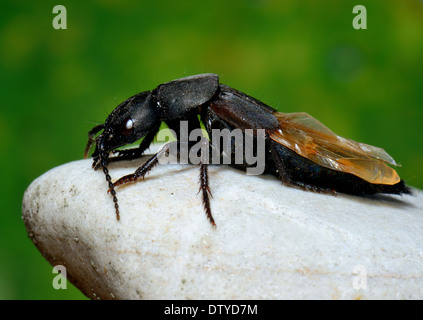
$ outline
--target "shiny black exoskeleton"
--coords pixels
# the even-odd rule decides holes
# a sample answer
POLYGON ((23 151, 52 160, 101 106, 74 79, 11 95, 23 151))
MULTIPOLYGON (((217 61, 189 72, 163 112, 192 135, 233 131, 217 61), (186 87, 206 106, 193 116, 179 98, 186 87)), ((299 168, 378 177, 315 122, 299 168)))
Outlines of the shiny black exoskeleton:
MULTIPOLYGON (((117 219, 119 219, 119 208, 116 195, 115 187, 125 183, 132 182, 146 175, 158 162, 158 154, 153 156, 132 174, 121 178, 112 183, 107 166, 110 160, 114 161, 138 158, 149 148, 163 121, 176 133, 179 142, 181 121, 187 121, 189 130, 201 128, 198 114, 210 137, 213 129, 241 129, 242 133, 247 129, 264 129, 266 133, 265 138, 265 172, 275 175, 286 184, 309 190, 323 192, 340 192, 358 195, 380 193, 390 193, 394 194, 411 193, 402 180, 398 183, 393 185, 376 184, 370 183, 354 175, 321 166, 269 138, 267 134, 280 128, 280 123, 273 113, 277 111, 258 100, 220 83, 216 74, 201 74, 176 80, 162 84, 153 90, 139 93, 122 102, 108 117, 104 123, 93 128, 89 133, 89 139, 85 152, 86 157, 91 146, 95 141, 96 147, 92 155, 94 169, 103 168, 115 206, 117 219), (135 142, 143 138, 138 148, 126 150, 115 150, 118 148, 135 142), (109 159, 111 153, 116 155, 109 159), (95 137, 102 129, 102 133, 95 137)), ((211 223, 215 225, 210 206, 207 167, 208 163, 204 160, 200 164, 200 189, 206 214, 211 223)), ((230 162, 233 166, 242 169, 248 168, 249 163, 243 161, 239 163, 230 162)), ((232 139, 231 152, 233 157, 235 151, 235 144, 232 139)), ((213 141, 209 141, 212 149, 213 141)))

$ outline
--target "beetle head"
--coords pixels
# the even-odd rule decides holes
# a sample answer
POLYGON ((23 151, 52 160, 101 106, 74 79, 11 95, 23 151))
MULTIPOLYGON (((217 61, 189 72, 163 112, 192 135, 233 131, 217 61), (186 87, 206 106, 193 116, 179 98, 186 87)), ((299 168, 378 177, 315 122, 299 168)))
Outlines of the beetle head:
POLYGON ((113 150, 122 146, 133 143, 148 134, 160 119, 160 112, 157 107, 157 103, 150 91, 146 91, 129 98, 123 102, 109 115, 104 124, 94 127, 89 133, 89 140, 85 152, 86 158, 92 144, 94 143, 94 135, 103 129, 103 132, 95 139, 96 147, 92 157, 102 162, 102 158, 107 158, 108 153, 113 150))

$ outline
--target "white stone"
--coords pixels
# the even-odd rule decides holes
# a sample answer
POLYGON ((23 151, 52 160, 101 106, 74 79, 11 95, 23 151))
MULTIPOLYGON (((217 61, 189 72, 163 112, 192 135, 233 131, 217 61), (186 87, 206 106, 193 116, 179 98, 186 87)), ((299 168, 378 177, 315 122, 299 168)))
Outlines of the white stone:
MULTIPOLYGON (((86 295, 94 299, 423 299, 423 192, 416 190, 413 196, 380 196, 376 198, 365 198, 343 195, 334 196, 309 192, 287 187, 271 176, 248 176, 227 166, 209 166, 212 211, 217 225, 214 229, 207 219, 202 206, 198 180, 199 170, 197 166, 183 165, 158 166, 142 181, 117 188, 121 218, 117 222, 112 200, 102 170, 95 171, 91 168, 92 160, 80 160, 52 169, 34 181, 25 192, 23 203, 23 217, 29 236, 46 259, 53 265, 65 265, 68 278, 86 295)), ((146 158, 111 164, 109 168, 113 180, 133 172, 146 158)))

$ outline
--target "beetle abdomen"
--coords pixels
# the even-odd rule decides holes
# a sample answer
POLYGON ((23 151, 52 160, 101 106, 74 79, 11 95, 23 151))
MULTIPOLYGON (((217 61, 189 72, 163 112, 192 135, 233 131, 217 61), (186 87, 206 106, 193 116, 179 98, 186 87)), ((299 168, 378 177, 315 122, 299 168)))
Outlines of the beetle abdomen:
MULTIPOLYGON (((406 186, 402 180, 394 185, 376 184, 370 183, 352 174, 333 170, 322 166, 306 158, 299 155, 290 149, 272 141, 268 142, 274 144, 274 148, 283 164, 283 168, 288 175, 294 185, 300 182, 299 185, 312 186, 318 190, 332 190, 348 194, 357 195, 361 195, 381 193, 402 194, 411 194, 410 189, 406 186)), ((268 172, 278 177, 275 166, 271 165, 267 167, 268 172)))

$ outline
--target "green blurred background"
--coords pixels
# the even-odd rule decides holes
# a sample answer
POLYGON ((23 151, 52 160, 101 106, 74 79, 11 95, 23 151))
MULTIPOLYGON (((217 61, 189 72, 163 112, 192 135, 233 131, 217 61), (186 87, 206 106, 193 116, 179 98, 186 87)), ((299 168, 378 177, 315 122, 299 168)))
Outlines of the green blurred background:
POLYGON ((247 93, 284 112, 308 112, 342 136, 384 148, 403 166, 398 169, 399 174, 412 186, 423 188, 423 2, 419 0, 301 1, 292 0, 276 1, 129 1, 0 1, 0 53, 1 109, 0 116, 1 176, 0 273, 0 299, 86 299, 79 291, 69 284, 67 290, 54 290, 52 268, 41 256, 27 236, 21 217, 21 204, 23 193, 31 181, 53 167, 81 158, 87 139, 87 131, 100 122, 123 100, 136 93, 153 88, 160 83, 189 75, 207 72, 219 73, 222 82, 247 93), (67 30, 56 30, 52 28, 53 8, 57 3, 67 7, 67 30), (359 3, 367 8, 367 30, 354 30, 352 8, 359 3))

